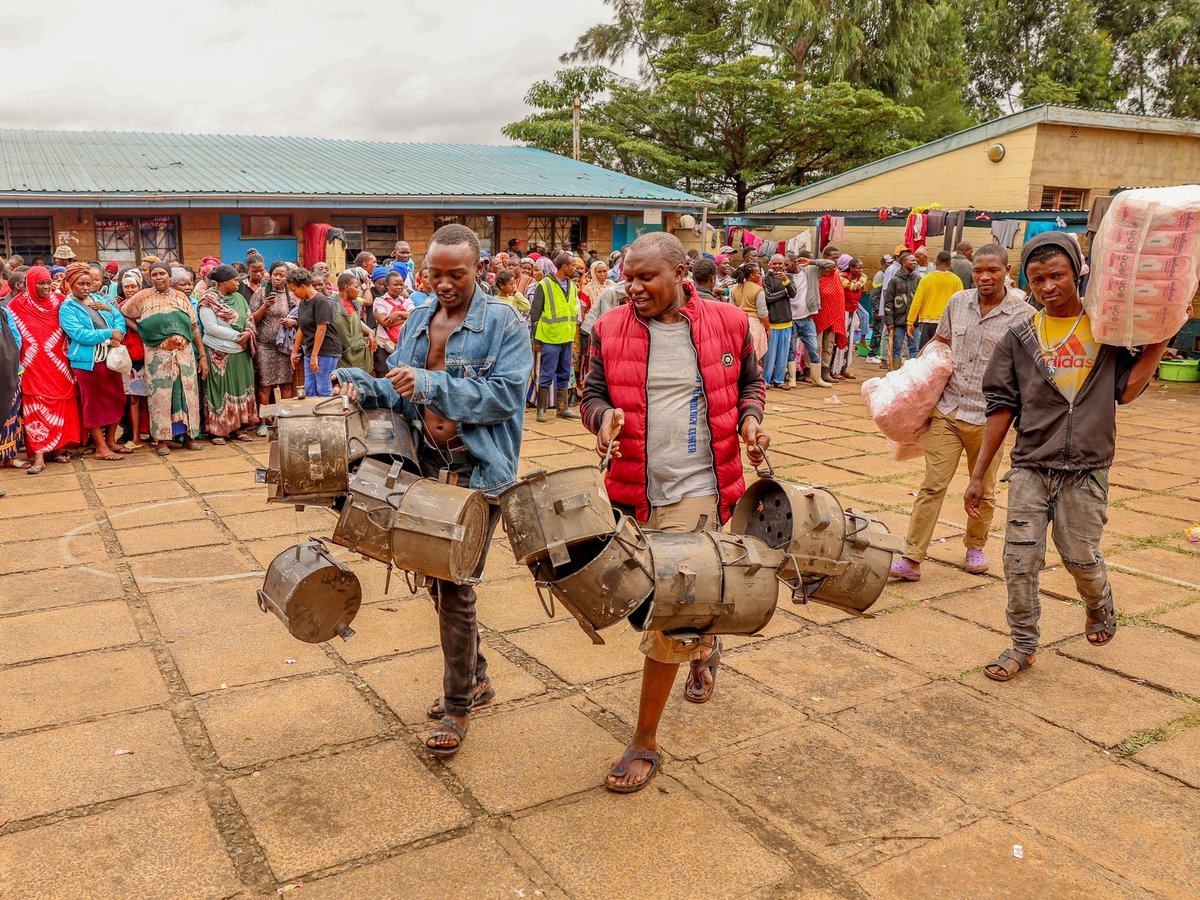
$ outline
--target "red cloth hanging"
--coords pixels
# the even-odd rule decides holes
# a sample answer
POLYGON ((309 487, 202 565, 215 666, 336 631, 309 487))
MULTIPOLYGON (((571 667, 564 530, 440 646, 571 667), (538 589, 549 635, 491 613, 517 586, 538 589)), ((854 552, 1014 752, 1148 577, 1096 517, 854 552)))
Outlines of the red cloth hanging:
POLYGON ((905 246, 914 253, 916 249, 925 245, 926 223, 926 215, 917 213, 911 213, 907 220, 904 239, 905 246))
POLYGON ((304 255, 303 264, 306 269, 311 269, 313 265, 326 259, 327 251, 327 236, 332 227, 330 224, 310 223, 304 228, 304 255))

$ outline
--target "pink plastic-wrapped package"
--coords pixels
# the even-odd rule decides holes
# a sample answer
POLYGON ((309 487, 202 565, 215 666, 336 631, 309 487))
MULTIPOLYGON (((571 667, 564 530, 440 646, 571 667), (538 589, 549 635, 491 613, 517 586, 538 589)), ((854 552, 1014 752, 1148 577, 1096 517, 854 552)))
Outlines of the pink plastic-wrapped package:
POLYGON ((952 358, 950 346, 936 339, 928 343, 918 358, 907 363, 903 367, 880 378, 872 378, 863 383, 861 392, 872 418, 883 435, 901 446, 897 448, 888 447, 894 455, 899 452, 911 453, 928 428, 933 412, 950 378, 952 370, 952 358))
POLYGON ((1095 339, 1101 343, 1131 348, 1169 339, 1186 323, 1200 278, 1200 185, 1186 185, 1126 191, 1116 195, 1091 245, 1092 272, 1084 300, 1095 339))

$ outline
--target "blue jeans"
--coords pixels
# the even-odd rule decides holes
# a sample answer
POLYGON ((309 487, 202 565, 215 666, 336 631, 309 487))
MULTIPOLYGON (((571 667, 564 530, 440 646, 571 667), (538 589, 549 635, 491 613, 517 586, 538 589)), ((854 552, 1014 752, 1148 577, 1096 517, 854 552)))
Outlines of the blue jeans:
POLYGON ((892 339, 892 355, 895 360, 901 360, 903 353, 902 353, 905 340, 907 342, 910 358, 916 358, 919 352, 916 335, 911 336, 907 336, 905 326, 894 327, 892 339))
POLYGON ((553 383, 560 391, 569 388, 572 368, 573 343, 555 344, 549 344, 543 343, 541 351, 541 366, 539 380, 539 388, 549 388, 553 383))
MULTIPOLYGON (((817 334, 813 320, 809 318, 795 321, 793 325, 793 334, 797 343, 803 343, 805 356, 804 365, 819 365, 820 353, 817 341, 817 334)), ((797 366, 801 366, 801 360, 797 358, 797 366)))
POLYGON ((763 372, 764 381, 769 385, 784 384, 787 376, 787 364, 789 360, 789 345, 792 328, 776 328, 772 327, 769 331, 769 340, 767 352, 764 359, 763 372))
POLYGON ((330 356, 317 356, 318 372, 311 371, 311 357, 304 356, 304 370, 305 376, 304 385, 306 397, 328 397, 332 396, 331 376, 338 365, 339 358, 330 356))

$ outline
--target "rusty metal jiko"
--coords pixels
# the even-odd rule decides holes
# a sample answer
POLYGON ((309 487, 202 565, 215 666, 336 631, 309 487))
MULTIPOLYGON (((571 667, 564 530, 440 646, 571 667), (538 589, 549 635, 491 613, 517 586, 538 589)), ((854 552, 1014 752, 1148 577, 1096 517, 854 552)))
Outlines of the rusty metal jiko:
POLYGON ((752 484, 736 505, 730 523, 731 531, 753 537, 772 547, 786 552, 779 576, 792 589, 794 602, 818 601, 856 615, 863 615, 882 593, 894 554, 903 551, 903 542, 880 521, 868 515, 844 509, 833 494, 825 488, 793 484, 775 479, 770 469, 752 484))
POLYGON ((405 489, 417 477, 403 471, 401 464, 381 462, 372 458, 364 458, 350 480, 348 494, 341 504, 339 519, 332 535, 332 541, 370 559, 392 565, 392 538, 393 518, 405 489))
POLYGON ((475 576, 488 536, 488 508, 484 495, 479 491, 428 479, 412 479, 407 483, 392 519, 391 537, 392 563, 398 568, 432 578, 463 584, 478 583, 475 576))
POLYGON ((498 500, 505 527, 517 562, 527 564, 548 558, 555 567, 568 566, 572 561, 571 546, 607 537, 615 531, 616 519, 604 485, 603 472, 596 466, 575 466, 551 472, 541 469, 531 472, 499 496, 498 500))
POLYGON ((360 409, 343 396, 300 400, 288 400, 263 408, 262 415, 276 419, 271 431, 268 467, 257 471, 256 478, 268 486, 268 502, 290 503, 299 506, 332 506, 349 491, 351 444, 365 446, 365 428, 360 409))
POLYGON ((710 634, 754 634, 767 625, 775 611, 779 590, 778 574, 786 555, 753 537, 700 530, 692 532, 648 532, 654 563, 654 593, 629 616, 630 624, 640 630, 661 631, 674 638, 684 640, 710 634))
POLYGON ((295 638, 310 643, 322 643, 338 636, 345 640, 355 634, 350 625, 359 610, 362 600, 361 586, 356 575, 333 557, 322 540, 311 538, 282 551, 277 555, 268 568, 263 585, 257 595, 260 609, 271 612, 279 618, 295 638))

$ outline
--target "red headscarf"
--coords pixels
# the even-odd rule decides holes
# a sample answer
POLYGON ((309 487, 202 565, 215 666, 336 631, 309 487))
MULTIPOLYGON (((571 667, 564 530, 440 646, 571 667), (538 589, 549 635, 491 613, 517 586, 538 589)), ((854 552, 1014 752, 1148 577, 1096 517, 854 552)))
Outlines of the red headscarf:
POLYGON ((42 282, 52 280, 49 271, 45 266, 33 266, 27 273, 26 290, 12 300, 8 307, 22 336, 22 389, 25 394, 53 399, 66 399, 76 395, 75 380, 67 360, 67 339, 59 323, 58 312, 64 298, 53 292, 44 300, 38 298, 36 287, 42 282))

